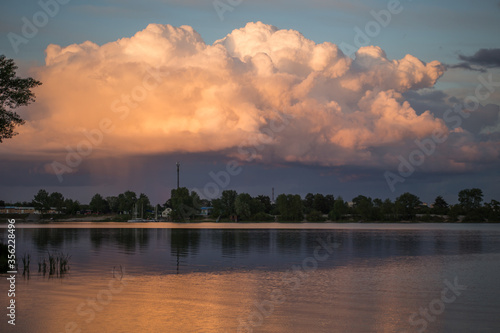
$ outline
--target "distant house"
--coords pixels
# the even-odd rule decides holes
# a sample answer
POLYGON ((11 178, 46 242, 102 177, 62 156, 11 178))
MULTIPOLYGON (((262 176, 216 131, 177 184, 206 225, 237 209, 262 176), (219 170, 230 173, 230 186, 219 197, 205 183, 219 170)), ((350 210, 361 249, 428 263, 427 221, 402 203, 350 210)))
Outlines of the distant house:
POLYGON ((10 206, 0 207, 0 214, 40 214, 40 212, 33 207, 20 207, 10 206))
MULTIPOLYGON (((46 212, 49 214, 62 214, 62 211, 57 210, 57 208, 53 207, 52 207, 46 212)), ((65 210, 66 209, 65 207, 61 208, 65 210)))
MULTIPOLYGON (((41 214, 39 210, 35 209, 35 207, 20 207, 10 206, 6 206, 4 207, 0 207, 0 214, 41 214)), ((62 212, 57 210, 54 206, 49 209, 44 213, 53 214, 62 214, 62 212)))
POLYGON ((204 216, 208 216, 211 215, 213 208, 214 207, 201 207, 201 211, 200 215, 204 216))
POLYGON ((170 215, 172 211, 172 208, 166 208, 161 214, 162 218, 168 218, 170 215))

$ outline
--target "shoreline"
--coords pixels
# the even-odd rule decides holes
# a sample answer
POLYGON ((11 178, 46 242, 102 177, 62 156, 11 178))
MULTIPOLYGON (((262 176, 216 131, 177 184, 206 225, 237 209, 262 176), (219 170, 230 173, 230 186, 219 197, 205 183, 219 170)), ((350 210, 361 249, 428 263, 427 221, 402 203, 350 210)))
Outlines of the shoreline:
MULTIPOLYGON (((432 230, 447 229, 454 228, 460 230, 485 230, 500 231, 500 223, 432 223, 426 222, 422 223, 418 222, 376 223, 372 222, 368 223, 357 222, 341 223, 334 222, 304 223, 270 222, 239 222, 235 223, 193 222, 141 222, 137 223, 133 222, 51 222, 49 223, 24 223, 16 224, 16 228, 37 229, 86 229, 110 228, 108 229, 121 228, 154 229, 201 229, 260 229, 264 230, 283 229, 324 230, 347 230, 351 229, 370 230, 432 230)), ((0 226, 7 228, 7 224, 0 226)))

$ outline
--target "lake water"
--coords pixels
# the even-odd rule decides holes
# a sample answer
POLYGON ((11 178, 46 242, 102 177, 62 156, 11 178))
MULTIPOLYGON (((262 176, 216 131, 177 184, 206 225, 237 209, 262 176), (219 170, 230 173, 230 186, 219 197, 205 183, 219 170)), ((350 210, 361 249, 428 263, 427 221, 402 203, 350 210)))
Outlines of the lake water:
MULTIPOLYGON (((8 281, 3 274, 0 284, 3 314, 0 324, 0 332, 296 332, 500 332, 500 225, 493 224, 190 224, 154 223, 142 224, 120 223, 54 223, 47 225, 16 225, 16 244, 19 268, 16 278, 16 326, 7 324, 8 281), (71 255, 69 272, 61 274, 38 271, 38 261, 58 252, 71 255), (25 252, 31 256, 30 273, 23 276, 21 257, 25 252)), ((0 229, 0 237, 5 243, 7 232, 4 224, 0 229)))

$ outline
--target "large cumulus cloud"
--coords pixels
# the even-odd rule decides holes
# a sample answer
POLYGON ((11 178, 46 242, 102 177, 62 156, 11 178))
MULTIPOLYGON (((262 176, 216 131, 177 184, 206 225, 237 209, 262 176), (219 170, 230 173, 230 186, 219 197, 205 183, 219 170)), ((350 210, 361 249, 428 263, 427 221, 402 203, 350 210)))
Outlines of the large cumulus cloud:
POLYGON ((215 151, 245 159, 243 147, 255 145, 256 138, 263 138, 257 144, 266 146, 253 157, 276 162, 286 161, 327 165, 382 165, 395 162, 394 154, 404 151, 414 140, 428 137, 437 130, 449 134, 446 124, 427 110, 417 113, 403 96, 409 92, 432 87, 444 72, 444 66, 436 61, 425 63, 410 54, 399 60, 389 60, 382 48, 371 46, 360 48, 353 59, 344 55, 337 45, 328 42, 317 44, 294 30, 281 30, 257 21, 237 30, 208 46, 198 33, 188 26, 175 27, 168 25, 152 24, 132 37, 101 45, 89 42, 67 46, 49 45, 46 51, 46 65, 37 69, 36 77, 44 83, 37 91, 37 112, 29 112, 27 125, 19 129, 20 135, 0 148, 4 151, 60 157, 96 132, 104 121, 108 129, 101 137, 95 136, 90 158, 96 157, 183 152, 200 152, 215 151), (281 121, 286 117, 287 121, 277 130, 270 130, 272 122, 281 121))

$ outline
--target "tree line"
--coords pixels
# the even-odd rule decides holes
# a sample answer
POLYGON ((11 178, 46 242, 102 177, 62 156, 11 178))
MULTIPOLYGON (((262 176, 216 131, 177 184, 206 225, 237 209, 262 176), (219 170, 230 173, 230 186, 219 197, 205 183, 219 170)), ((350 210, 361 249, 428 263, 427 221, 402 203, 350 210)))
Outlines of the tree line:
POLYGON ((53 209, 67 215, 85 214, 87 212, 97 214, 107 214, 111 213, 120 214, 131 214, 135 205, 142 208, 146 211, 150 211, 154 209, 150 202, 149 198, 143 192, 138 196, 134 191, 126 191, 116 196, 103 197, 100 193, 95 193, 88 204, 83 204, 76 200, 69 198, 64 198, 63 194, 56 192, 50 193, 42 188, 34 196, 33 200, 29 202, 6 203, 0 199, 0 207, 4 206, 33 207, 38 210, 43 214, 51 209, 53 209))
POLYGON ((332 194, 325 195, 308 193, 303 199, 300 195, 284 194, 278 195, 275 203, 270 202, 269 197, 261 195, 253 197, 246 193, 239 194, 231 190, 223 191, 221 197, 212 201, 213 215, 227 218, 233 215, 237 216, 239 220, 269 221, 276 217, 280 221, 307 221, 311 222, 334 221, 379 221, 383 222, 414 221, 455 222, 460 220, 468 222, 500 221, 500 202, 492 200, 488 203, 483 203, 483 195, 482 190, 475 188, 461 190, 458 195, 458 204, 452 205, 448 204, 442 196, 437 196, 431 205, 424 205, 418 196, 407 192, 399 196, 393 201, 386 199, 372 198, 362 195, 358 195, 349 202, 345 201, 341 196, 335 198, 332 194))
POLYGON ((419 197, 408 192, 398 196, 395 200, 374 198, 358 195, 349 203, 340 196, 308 193, 304 198, 296 194, 280 194, 273 203, 270 197, 265 195, 252 196, 247 193, 238 193, 233 190, 224 190, 219 198, 211 200, 201 199, 197 193, 184 187, 171 190, 171 197, 162 205, 153 206, 146 194, 127 191, 116 196, 104 197, 97 192, 87 205, 66 197, 58 192, 50 193, 43 189, 39 190, 31 202, 10 204, 0 201, 0 206, 32 206, 43 213, 53 208, 67 215, 91 213, 96 214, 122 214, 128 216, 132 215, 135 207, 146 218, 153 216, 155 208, 159 213, 167 208, 171 208, 170 219, 176 221, 199 219, 202 207, 210 207, 212 218, 224 221, 305 221, 313 222, 332 221, 379 221, 383 222, 412 221, 454 222, 461 220, 465 222, 500 222, 500 201, 483 202, 483 191, 477 188, 463 189, 458 194, 458 203, 453 205, 447 203, 442 196, 437 196, 431 205, 424 205, 419 197))

